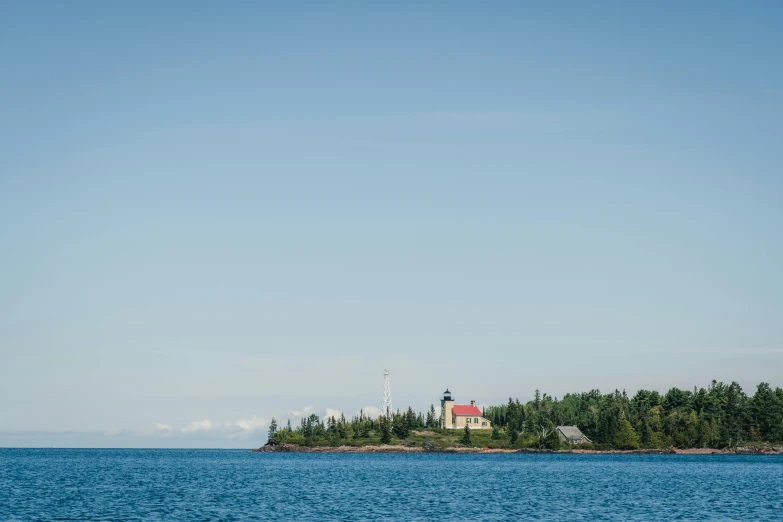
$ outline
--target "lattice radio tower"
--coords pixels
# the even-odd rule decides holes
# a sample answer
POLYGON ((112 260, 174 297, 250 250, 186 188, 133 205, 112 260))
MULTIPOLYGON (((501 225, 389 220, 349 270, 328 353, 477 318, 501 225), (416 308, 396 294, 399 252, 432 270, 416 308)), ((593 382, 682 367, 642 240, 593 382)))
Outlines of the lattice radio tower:
POLYGON ((384 390, 382 406, 381 410, 381 414, 386 416, 387 418, 391 418, 393 412, 392 405, 391 396, 389 375, 390 375, 388 370, 384 370, 384 390))

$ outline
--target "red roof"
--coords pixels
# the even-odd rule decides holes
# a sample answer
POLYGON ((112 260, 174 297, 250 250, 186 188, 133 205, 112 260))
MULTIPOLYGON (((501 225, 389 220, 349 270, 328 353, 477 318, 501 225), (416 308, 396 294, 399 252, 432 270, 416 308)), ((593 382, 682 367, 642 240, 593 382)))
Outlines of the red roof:
POLYGON ((466 405, 454 405, 451 410, 457 415, 464 415, 481 416, 482 412, 476 406, 466 405))

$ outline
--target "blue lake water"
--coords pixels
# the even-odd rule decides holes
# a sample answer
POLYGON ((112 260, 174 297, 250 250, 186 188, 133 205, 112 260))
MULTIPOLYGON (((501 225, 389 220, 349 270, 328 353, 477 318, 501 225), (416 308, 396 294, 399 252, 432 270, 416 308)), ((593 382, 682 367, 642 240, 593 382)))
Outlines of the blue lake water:
POLYGON ((783 458, 768 456, 512 455, 364 454, 263 454, 232 450, 34 449, 0 449, 0 520, 516 520, 783 520, 783 458))

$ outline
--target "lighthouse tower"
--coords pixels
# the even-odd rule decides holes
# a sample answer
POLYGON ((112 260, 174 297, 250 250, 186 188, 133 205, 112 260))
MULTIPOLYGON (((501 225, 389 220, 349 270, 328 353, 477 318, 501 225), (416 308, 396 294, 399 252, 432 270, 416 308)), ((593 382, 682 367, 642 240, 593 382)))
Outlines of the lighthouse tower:
POLYGON ((451 392, 447 389, 444 393, 441 402, 441 417, 440 422, 441 428, 452 428, 452 409, 454 405, 454 400, 452 399, 451 392))

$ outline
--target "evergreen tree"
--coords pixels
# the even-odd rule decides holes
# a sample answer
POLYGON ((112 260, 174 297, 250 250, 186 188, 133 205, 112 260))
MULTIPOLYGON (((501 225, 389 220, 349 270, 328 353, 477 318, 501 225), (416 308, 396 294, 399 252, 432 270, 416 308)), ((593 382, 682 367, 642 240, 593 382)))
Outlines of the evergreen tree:
POLYGON ((641 445, 647 448, 654 447, 653 440, 653 431, 649 422, 649 410, 642 413, 641 419, 639 424, 641 435, 641 445))
POLYGON ((524 406, 520 403, 518 399, 516 399, 515 404, 517 412, 516 425, 513 427, 518 431, 523 430, 526 422, 526 415, 524 406))
POLYGON ((623 416, 620 420, 618 429, 614 437, 614 446, 619 449, 626 449, 624 450, 636 449, 639 447, 639 443, 637 435, 630 422, 623 416))
POLYGON ((544 447, 551 450, 559 450, 561 447, 561 442, 556 430, 551 430, 553 431, 549 432, 544 441, 544 447))
POLYGON ((267 444, 274 444, 275 442, 275 438, 278 428, 277 422, 276 421, 274 417, 273 417, 269 426, 268 435, 268 439, 267 444))
POLYGON ((614 438, 619 426, 619 420, 623 412, 623 407, 619 391, 615 394, 609 394, 604 396, 601 401, 598 416, 598 423, 596 437, 597 441, 604 444, 613 444, 614 438))
POLYGON ((494 440, 500 440, 501 436, 500 429, 496 425, 492 427, 492 433, 491 438, 494 440))
POLYGON ((518 439, 519 432, 515 429, 512 426, 510 433, 510 442, 512 446, 516 444, 518 439))
POLYGON ((778 414, 775 416, 772 427, 772 432, 770 436, 770 439, 777 442, 783 442, 783 389, 776 387, 775 394, 778 414))
POLYGON ((725 425, 726 432, 725 437, 729 446, 738 446, 744 438, 746 396, 738 383, 732 382, 727 391, 725 411, 726 420, 725 425))
POLYGON ((780 425, 783 421, 783 404, 780 403, 777 396, 768 383, 760 383, 757 387, 757 391, 749 402, 749 412, 751 419, 751 425, 758 434, 758 442, 779 440, 778 435, 780 425))
POLYGON ((335 429, 328 433, 329 437, 329 444, 334 447, 339 446, 341 442, 340 443, 341 440, 338 429, 335 429))
POLYGON ((393 416, 391 423, 392 423, 391 429, 395 436, 401 439, 407 438, 409 434, 409 428, 408 417, 406 414, 394 413, 393 416))
POLYGON ((410 406, 404 414, 404 420, 406 427, 406 432, 405 436, 407 437, 409 431, 417 427, 417 419, 415 413, 410 406))
POLYGON ((684 408, 690 406, 691 394, 689 391, 684 391, 677 388, 671 388, 666 394, 663 401, 664 412, 667 414, 678 408, 684 408))
POLYGON ((380 442, 383 444, 389 444, 391 441, 391 428, 389 419, 385 416, 381 416, 379 420, 381 435, 380 442))
POLYGON ((426 420, 426 428, 434 428, 438 426, 438 423, 434 406, 432 404, 430 409, 427 413, 426 420))
POLYGON ((318 415, 312 414, 308 417, 307 422, 310 427, 311 437, 315 438, 319 438, 324 437, 326 433, 326 429, 323 423, 320 419, 318 415))
POLYGON ((710 425, 710 422, 705 419, 701 414, 699 424, 699 447, 709 447, 711 438, 712 429, 710 425))
POLYGON ((460 442, 464 445, 466 445, 467 446, 471 444, 470 427, 466 425, 464 429, 462 438, 460 442))

